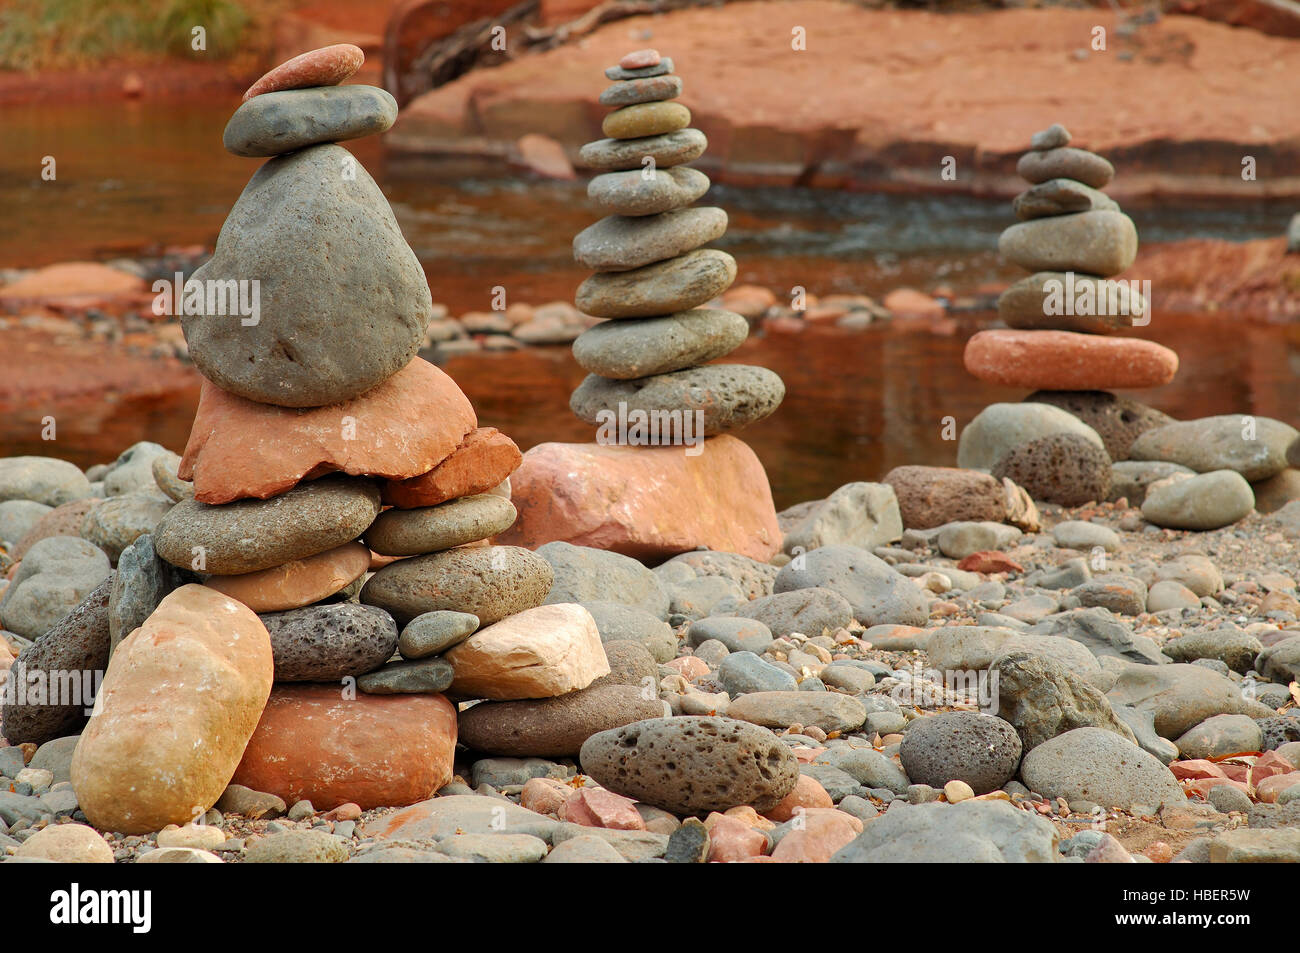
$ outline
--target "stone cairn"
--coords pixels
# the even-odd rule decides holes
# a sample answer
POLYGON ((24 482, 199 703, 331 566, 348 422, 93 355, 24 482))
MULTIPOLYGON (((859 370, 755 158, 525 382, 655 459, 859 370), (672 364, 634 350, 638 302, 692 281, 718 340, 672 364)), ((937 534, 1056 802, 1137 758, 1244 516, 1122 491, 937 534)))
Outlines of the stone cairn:
POLYGON ((1116 202, 1100 190, 1113 178, 1114 166, 1100 155, 1070 146, 1070 133, 1057 123, 1032 137, 1030 151, 1020 158, 1016 170, 1031 185, 1012 202, 1019 223, 1004 230, 999 241, 1000 254, 1034 274, 1011 285, 998 300, 999 317, 1009 328, 981 331, 969 339, 963 360, 968 371, 979 379, 1004 386, 1034 389, 1025 402, 1057 406, 1092 426, 1097 433, 1050 432, 1025 441, 995 461, 966 459, 962 466, 983 465, 1025 487, 1034 498, 1069 506, 1107 498, 1112 460, 1125 460, 1130 443, 1143 431, 1170 420, 1164 414, 1110 391, 1156 387, 1169 383, 1178 369, 1178 355, 1157 343, 1113 333, 1149 323, 1149 303, 1134 282, 1113 280, 1134 263, 1138 245, 1137 228, 1116 202))
POLYGON ((604 73, 613 83, 600 94, 599 103, 618 107, 606 116, 601 127, 608 138, 589 143, 580 150, 581 162, 599 172, 589 183, 588 197, 607 216, 578 234, 574 241, 575 260, 597 272, 579 286, 575 303, 581 312, 608 320, 586 330, 572 345, 576 361, 590 373, 571 397, 571 410, 586 423, 613 427, 624 421, 627 445, 669 445, 689 439, 736 431, 775 412, 784 397, 784 384, 774 372, 758 366, 706 364, 737 349, 748 337, 748 322, 740 314, 704 306, 727 289, 737 277, 736 261, 726 252, 701 247, 725 234, 728 215, 718 207, 691 207, 710 187, 708 176, 684 164, 701 156, 708 145, 704 133, 690 127, 691 111, 673 100, 682 92, 682 79, 673 73, 673 62, 652 49, 632 52, 604 73), (657 420, 678 428, 673 434, 653 436, 657 420), (639 419, 652 431, 643 441, 634 433, 639 419))
POLYGON ((82 808, 95 826, 135 834, 184 823, 217 803, 231 782, 289 804, 309 799, 317 810, 409 804, 431 796, 451 780, 458 712, 442 691, 461 699, 547 699, 581 689, 610 671, 594 620, 581 605, 544 605, 555 575, 547 560, 525 549, 487 543, 516 520, 507 479, 522 457, 515 444, 492 428, 480 428, 471 404, 451 378, 416 355, 432 308, 424 274, 373 178, 337 142, 386 130, 396 119, 397 103, 383 89, 341 83, 361 66, 362 51, 346 44, 305 54, 271 71, 250 89, 224 131, 224 146, 235 155, 266 157, 222 227, 214 254, 186 284, 186 291, 258 281, 260 314, 234 314, 205 305, 181 313, 192 360, 205 378, 193 430, 178 468, 154 473, 176 505, 122 556, 110 604, 115 644, 97 711, 78 743, 71 774, 82 808))

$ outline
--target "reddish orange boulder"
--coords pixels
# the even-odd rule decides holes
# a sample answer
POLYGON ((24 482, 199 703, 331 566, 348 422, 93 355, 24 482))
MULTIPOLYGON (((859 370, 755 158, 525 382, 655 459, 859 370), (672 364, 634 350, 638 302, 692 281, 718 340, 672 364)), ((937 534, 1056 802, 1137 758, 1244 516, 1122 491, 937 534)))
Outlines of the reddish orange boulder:
POLYGON ((958 563, 957 568, 962 571, 985 573, 1024 572, 1025 568, 1001 551, 980 551, 966 556, 958 563))
POLYGON ((319 810, 329 810, 352 801, 366 810, 382 806, 406 806, 430 797, 451 780, 456 734, 456 710, 444 696, 433 694, 381 695, 345 694, 340 685, 276 685, 231 782, 276 795, 289 804, 306 798, 319 810))
POLYGON ((208 381, 203 382, 197 414, 177 474, 184 480, 193 480, 196 499, 203 503, 218 504, 249 497, 264 499, 286 491, 301 481, 334 472, 403 479, 427 472, 447 458, 478 423, 472 406, 455 382, 436 366, 417 358, 395 375, 359 397, 337 404, 313 408, 289 408, 257 403, 227 392, 208 381))
POLYGON ((1177 354, 1168 348, 1147 340, 1051 330, 1024 331, 995 329, 978 332, 968 340, 964 354, 965 367, 975 377, 994 384, 1030 389, 1077 390, 1137 389, 1161 386, 1173 380, 1179 365, 1177 354))
POLYGON ((852 841, 861 833, 863 825, 861 820, 838 809, 816 808, 807 810, 803 817, 803 826, 795 829, 785 835, 771 853, 772 860, 783 863, 828 863, 834 853, 852 841))
POLYGON ((364 62, 364 51, 353 44, 343 43, 314 50, 296 56, 277 66, 262 76, 244 93, 242 100, 246 102, 255 96, 275 91, 313 87, 338 85, 358 71, 364 62))
POLYGON ((801 774, 794 788, 772 809, 765 812, 764 816, 770 820, 781 822, 787 821, 809 809, 834 808, 834 802, 821 784, 813 777, 801 774))
POLYGON ((736 437, 724 435, 705 440, 701 453, 688 455, 689 447, 635 447, 592 444, 544 443, 528 451, 512 479, 512 499, 520 514, 514 525, 495 540, 500 544, 533 548, 555 540, 613 551, 641 559, 661 559, 704 546, 712 550, 739 553, 765 562, 779 550, 782 539, 764 467, 750 448, 736 437))
POLYGON ((509 437, 494 428, 481 427, 471 431, 447 458, 429 471, 405 480, 390 480, 382 486, 382 502, 404 509, 431 506, 460 497, 487 492, 501 483, 520 465, 522 455, 517 446, 509 437))

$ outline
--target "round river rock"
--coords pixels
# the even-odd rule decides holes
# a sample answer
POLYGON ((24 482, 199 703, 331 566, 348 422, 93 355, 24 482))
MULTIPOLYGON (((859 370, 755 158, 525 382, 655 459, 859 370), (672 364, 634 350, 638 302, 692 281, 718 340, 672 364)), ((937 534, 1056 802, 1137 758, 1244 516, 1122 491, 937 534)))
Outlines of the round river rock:
POLYGON ((264 570, 333 549, 360 536, 380 512, 380 490, 371 482, 354 478, 335 476, 300 484, 286 493, 266 500, 243 500, 228 504, 208 505, 191 500, 177 503, 159 522, 153 536, 158 556, 177 567, 218 575, 234 575, 264 570))
POLYGON ((766 728, 725 718, 688 716, 650 719, 590 736, 580 750, 581 769, 605 788, 678 814, 701 814, 747 804, 761 812, 771 809, 795 788, 799 775, 798 763, 791 749, 766 728))

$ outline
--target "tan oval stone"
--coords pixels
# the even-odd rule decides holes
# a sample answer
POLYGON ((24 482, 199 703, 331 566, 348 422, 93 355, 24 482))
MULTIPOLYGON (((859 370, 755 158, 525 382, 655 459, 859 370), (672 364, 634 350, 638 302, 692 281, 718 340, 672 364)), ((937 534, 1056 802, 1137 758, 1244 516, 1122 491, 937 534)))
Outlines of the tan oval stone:
POLYGON ((679 103, 663 101, 629 105, 609 113, 602 122, 602 131, 605 136, 622 140, 667 134, 686 128, 690 124, 691 116, 689 109, 679 103))
POLYGON ((503 700, 554 697, 588 687, 595 679, 611 672, 594 618, 582 605, 558 603, 529 609, 482 629, 445 654, 456 672, 450 692, 464 697, 503 700))
POLYGON ((84 814, 97 828, 136 835, 156 831, 172 823, 185 824, 217 802, 233 775, 269 695, 274 670, 269 634, 254 612, 232 599, 205 586, 186 585, 169 594, 142 626, 118 644, 97 698, 94 712, 73 754, 71 778, 84 814))
POLYGON ((17 848, 15 852, 16 857, 42 859, 60 863, 114 863, 113 851, 98 832, 86 825, 73 823, 49 826, 39 831, 17 848))
POLYGON ((240 602, 255 612, 274 612, 303 607, 320 601, 340 591, 364 575, 370 564, 370 551, 359 542, 350 542, 329 551, 264 570, 240 575, 213 576, 205 580, 205 585, 240 602))

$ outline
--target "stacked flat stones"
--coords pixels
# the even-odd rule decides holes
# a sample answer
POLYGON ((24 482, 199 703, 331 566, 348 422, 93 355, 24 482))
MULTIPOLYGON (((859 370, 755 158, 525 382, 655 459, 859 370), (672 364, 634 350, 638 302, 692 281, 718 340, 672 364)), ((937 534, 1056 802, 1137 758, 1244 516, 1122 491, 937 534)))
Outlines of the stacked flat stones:
POLYGON ((1113 178, 1114 167, 1100 155, 1069 146, 1070 134, 1059 123, 1033 136, 1032 149, 1019 160, 1016 171, 1032 185, 1012 203, 1020 222, 1004 231, 999 240, 1000 254, 1035 274, 1012 285, 998 300, 999 315, 1011 330, 991 330, 974 335, 966 347, 965 367, 979 379, 1007 386, 1049 390, 1096 390, 1149 388, 1169 383, 1178 369, 1177 354, 1153 342, 1109 334, 1145 322, 1148 304, 1126 284, 1115 285, 1116 299, 1112 314, 1106 281, 1133 265, 1139 243, 1136 228, 1114 201, 1099 190, 1113 178), (1083 313, 1060 313, 1068 296, 1071 311, 1083 313))
POLYGON ((704 365, 735 350, 748 336, 748 322, 739 314, 704 306, 732 285, 737 263, 725 252, 701 247, 724 235, 728 215, 717 207, 691 207, 711 185, 706 175, 684 165, 702 155, 708 143, 701 131, 689 127, 691 113, 674 99, 682 92, 682 79, 673 74, 673 62, 651 49, 628 54, 605 74, 613 83, 599 97, 602 104, 619 107, 605 117, 602 127, 608 138, 586 144, 579 153, 582 162, 599 173, 589 182, 588 197, 606 216, 574 238, 575 260, 597 272, 579 286, 575 304, 584 313, 608 320, 585 331, 572 347, 576 359, 590 374, 572 395, 571 408, 583 421, 597 425, 602 411, 702 411, 706 436, 734 431, 773 413, 784 397, 784 385, 776 374, 765 368, 741 365, 704 365))
POLYGON ((252 178, 222 229, 213 258, 194 274, 195 281, 259 280, 261 313, 254 324, 215 312, 183 317, 192 359, 206 379, 194 428, 179 469, 179 502, 158 525, 153 538, 158 557, 259 613, 271 637, 277 684, 358 679, 362 693, 439 693, 451 685, 454 668, 441 655, 483 626, 542 604, 552 580, 549 565, 525 550, 485 544, 515 521, 508 476, 521 460, 517 446, 492 428, 479 428, 473 409, 453 380, 415 355, 431 312, 431 295, 423 273, 375 182, 337 142, 388 129, 396 118, 396 102, 381 88, 339 84, 361 67, 362 50, 346 44, 308 53, 277 68, 255 83, 225 129, 224 146, 235 155, 272 157, 252 178), (389 662, 400 645, 404 661, 389 662))
POLYGON ((1071 506, 1106 498, 1111 485, 1111 460, 1123 460, 1137 434, 1170 420, 1159 412, 1110 391, 1167 385, 1179 368, 1176 353, 1154 342, 1113 334, 1123 329, 1147 324, 1149 303, 1128 283, 1111 281, 1133 264, 1139 242, 1133 221, 1101 190, 1114 176, 1113 165, 1097 154, 1069 146, 1070 134, 1059 123, 1032 136, 1031 151, 1022 156, 1016 170, 1031 184, 1012 204, 1020 222, 1005 230, 998 241, 1001 254, 1034 274, 1013 284, 998 300, 999 316, 1009 328, 981 331, 969 339, 963 360, 968 371, 982 380, 1004 386, 1033 389, 1026 403, 1054 405, 1091 425, 1081 434, 1053 428, 1006 449, 999 459, 971 463, 975 455, 968 451, 963 465, 980 465, 1023 486, 1034 499, 1071 506))

